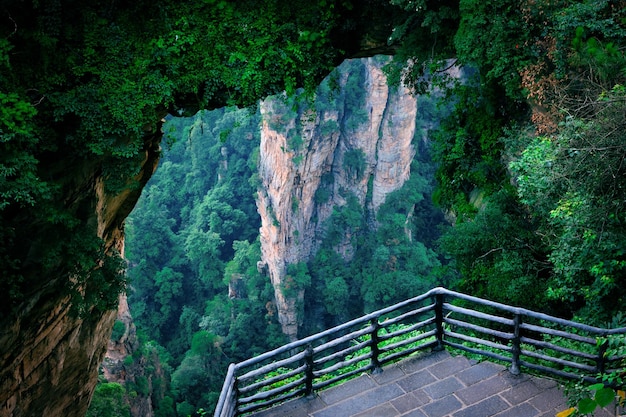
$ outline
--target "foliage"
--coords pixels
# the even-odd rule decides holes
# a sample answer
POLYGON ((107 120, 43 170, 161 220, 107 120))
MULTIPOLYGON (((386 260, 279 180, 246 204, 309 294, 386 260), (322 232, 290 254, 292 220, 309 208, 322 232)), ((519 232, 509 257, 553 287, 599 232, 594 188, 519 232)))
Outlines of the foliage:
POLYGON ((584 415, 591 415, 598 408, 603 408, 611 404, 616 398, 622 398, 619 402, 623 401, 623 394, 615 393, 617 392, 601 383, 585 386, 581 383, 577 383, 576 385, 568 387, 566 394, 568 397, 568 402, 573 404, 574 406, 560 412, 555 415, 558 417, 567 417, 571 415, 581 416, 584 415))
POLYGON ((460 222, 440 239, 441 248, 453 257, 453 264, 462 275, 460 289, 468 293, 488 299, 531 308, 546 310, 543 295, 546 288, 546 281, 536 279, 547 274, 549 265, 543 257, 542 244, 533 232, 535 227, 525 215, 524 210, 516 201, 514 190, 508 189, 499 192, 484 200, 480 209, 472 221, 460 222))
POLYGON ((621 243, 623 239, 623 203, 618 195, 623 195, 623 137, 619 118, 611 116, 624 111, 624 105, 612 103, 603 106, 602 115, 589 122, 569 120, 564 123, 559 134, 550 138, 540 137, 531 141, 524 150, 519 159, 511 163, 511 168, 516 175, 520 200, 532 207, 535 215, 542 220, 539 231, 550 251, 548 258, 552 264, 554 273, 548 293, 550 298, 570 303, 585 308, 579 313, 597 322, 605 321, 617 312, 616 307, 621 305, 620 299, 624 296, 619 283, 626 265, 621 243))
POLYGON ((448 59, 456 55, 452 40, 459 25, 459 1, 411 0, 392 0, 391 3, 409 12, 404 20, 395 25, 389 39, 389 43, 398 44, 393 62, 387 65, 386 70, 390 84, 397 84, 402 82, 418 93, 425 93, 430 87, 432 82, 443 85, 449 81, 444 70, 449 66, 448 59))
POLYGON ((125 391, 123 386, 118 383, 100 382, 96 387, 89 409, 86 416, 91 417, 130 417, 130 408, 124 398, 125 391))
POLYGON ((301 262, 288 265, 283 285, 283 291, 286 297, 295 297, 298 291, 304 290, 311 285, 311 278, 309 273, 308 266, 305 262, 301 262))
POLYGON ((428 81, 435 80, 453 106, 450 116, 436 129, 433 159, 438 165, 435 199, 457 223, 441 240, 441 249, 449 253, 462 278, 462 288, 476 295, 509 301, 598 323, 615 314, 623 303, 623 206, 623 87, 626 75, 623 47, 626 33, 624 8, 612 1, 486 1, 462 0, 449 14, 444 3, 397 1, 397 5, 415 11, 391 38, 403 42, 397 63, 411 57, 411 64, 389 69, 417 91, 428 91, 428 81), (466 69, 459 83, 435 76, 446 68, 445 53, 466 69), (438 35, 436 50, 418 46, 415 38, 429 29, 438 35), (447 31, 426 19, 433 15, 451 19, 447 31))
POLYGON ((227 365, 272 348, 283 342, 272 308, 273 288, 256 270, 261 248, 257 239, 259 223, 254 197, 255 190, 248 180, 256 170, 254 150, 259 144, 258 113, 228 108, 209 112, 202 112, 189 119, 170 119, 165 128, 176 141, 165 147, 160 168, 155 174, 127 222, 127 255, 133 291, 129 295, 129 303, 137 325, 171 353, 173 367, 170 400, 162 406, 184 410, 197 410, 200 406, 210 409, 216 402, 227 365), (246 290, 235 296, 246 299, 228 299, 228 285, 234 277, 241 277, 246 290))
POLYGON ((354 176, 357 180, 362 178, 364 174, 366 165, 365 154, 362 149, 351 149, 346 151, 343 157, 343 169, 349 174, 354 176))
POLYGON ((126 330, 126 326, 123 321, 117 320, 116 320, 113 326, 112 333, 110 339, 113 341, 119 341, 124 334, 126 330))
MULTIPOLYGON (((0 236, 4 243, 0 251, 2 315, 8 314, 28 298, 30 292, 49 280, 55 291, 81 293, 84 288, 71 288, 69 274, 76 273, 81 282, 91 282, 84 311, 102 294, 108 299, 97 308, 111 309, 109 298, 115 298, 126 284, 118 280, 116 266, 100 272, 103 278, 93 279, 102 256, 89 241, 86 248, 65 243, 76 236, 85 241, 98 234, 93 216, 96 180, 103 178, 106 196, 130 196, 122 211, 130 210, 143 180, 136 177, 147 152, 161 135, 161 121, 167 113, 191 115, 201 108, 221 107, 228 103, 249 106, 263 96, 303 86, 312 91, 319 80, 331 70, 340 52, 329 42, 330 34, 339 27, 339 18, 351 8, 347 1, 323 1, 324 8, 306 1, 255 0, 182 3, 163 0, 115 4, 69 0, 54 0, 47 2, 8 2, 4 4, 0 40, 0 213, 0 236), (91 263, 73 261, 90 258, 91 263)), ((107 248, 103 248, 105 256, 118 257, 107 248)))

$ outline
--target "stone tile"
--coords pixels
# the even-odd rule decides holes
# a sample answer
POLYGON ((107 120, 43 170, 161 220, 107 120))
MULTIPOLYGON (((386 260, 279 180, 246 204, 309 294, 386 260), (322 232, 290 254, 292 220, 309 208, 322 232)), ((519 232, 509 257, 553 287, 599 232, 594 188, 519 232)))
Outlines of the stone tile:
POLYGON ((528 400, 533 397, 542 392, 532 380, 527 380, 499 394, 512 405, 516 405, 528 400))
POLYGON ((421 411, 428 417, 441 417, 454 412, 462 408, 463 406, 461 402, 454 396, 450 395, 421 407, 421 411))
POLYGON ((532 379, 537 386, 542 390, 554 388, 559 386, 557 382, 551 379, 547 378, 541 378, 533 377, 532 379))
POLYGON ((522 383, 533 379, 532 377, 527 374, 521 373, 517 375, 514 375, 510 373, 507 368, 507 371, 501 373, 502 378, 505 379, 510 386, 515 386, 522 383))
POLYGON ((606 408, 596 410, 593 415, 595 417, 609 417, 620 416, 624 414, 622 413, 618 413, 616 409, 615 410, 615 405, 611 406, 612 405, 605 407, 606 408))
POLYGON ((397 381, 397 384, 401 387, 407 392, 415 390, 420 389, 436 381, 436 379, 427 370, 423 370, 409 375, 397 381))
POLYGON ((462 371, 470 367, 470 363, 468 359, 462 356, 455 356, 445 360, 430 367, 428 369, 434 376, 440 379, 444 379, 448 376, 453 375, 462 371))
POLYGON ((296 415, 307 415, 323 408, 327 405, 318 397, 316 396, 311 398, 305 397, 292 400, 280 405, 255 413, 253 417, 292 417, 296 415))
POLYGON ((404 391, 396 384, 390 384, 366 391, 358 395, 348 396, 346 400, 340 402, 311 414, 315 417, 325 417, 352 416, 383 404, 404 394, 404 391))
POLYGON ((467 386, 471 385, 481 380, 486 379, 501 372, 505 371, 504 366, 485 361, 477 364, 463 371, 456 375, 457 378, 467 386))
POLYGON ((384 367, 382 372, 376 374, 372 374, 371 377, 379 384, 383 384, 395 381, 406 376, 402 368, 396 365, 392 365, 394 366, 384 367))
POLYGON ((427 417, 421 410, 417 409, 416 410, 412 410, 412 411, 405 414, 402 414, 402 417, 427 417))
POLYGON ((495 415, 494 417, 535 417, 539 415, 539 411, 532 406, 528 403, 522 403, 502 412, 495 415))
POLYGON ((391 403, 400 413, 405 413, 411 410, 421 406, 430 402, 431 400, 422 390, 418 390, 406 394, 397 398, 392 400, 391 403))
POLYGON ((334 387, 330 388, 326 390, 320 391, 319 396, 325 403, 329 405, 361 393, 364 391, 377 387, 377 384, 367 375, 363 375, 355 379, 334 387))
POLYGON ((567 408, 565 399, 561 392, 558 388, 553 388, 541 391, 538 395, 530 399, 529 402, 531 405, 540 411, 543 412, 560 408, 565 409, 567 408))
POLYGON ((386 403, 358 414, 353 417, 396 417, 401 415, 390 403, 386 403))
POLYGON ((423 391, 434 400, 444 397, 448 395, 453 394, 460 390, 464 388, 464 385, 455 378, 454 377, 450 377, 443 380, 434 383, 427 386, 423 388, 423 391))
POLYGON ((398 364, 404 371, 404 372, 408 374, 420 371, 439 362, 451 357, 449 353, 445 351, 436 351, 434 352, 428 352, 413 359, 403 361, 398 364))
POLYGON ((456 412, 451 415, 454 417, 472 417, 485 416, 483 417, 491 416, 505 410, 510 406, 499 396, 492 396, 482 401, 456 412))
POLYGON ((455 394, 467 405, 474 404, 500 392, 506 385, 506 382, 498 375, 497 375, 487 379, 476 383, 466 388, 460 390, 455 394))

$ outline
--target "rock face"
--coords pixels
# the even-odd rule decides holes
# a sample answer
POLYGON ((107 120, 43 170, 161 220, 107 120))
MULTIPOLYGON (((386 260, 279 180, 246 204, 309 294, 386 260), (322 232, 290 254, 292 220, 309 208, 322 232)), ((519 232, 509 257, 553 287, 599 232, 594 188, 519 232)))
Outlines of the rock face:
MULTIPOLYGON (((58 416, 83 416, 86 412, 97 381, 98 369, 103 359, 116 315, 114 310, 97 313, 95 309, 83 319, 70 314, 70 297, 63 295, 67 273, 60 272, 58 276, 50 276, 46 286, 35 289, 27 301, 19 308, 16 316, 3 317, 0 323, 0 417, 58 416)), ((68 207, 89 207, 93 208, 84 223, 93 228, 93 233, 104 240, 107 252, 114 249, 123 254, 123 221, 132 209, 141 191, 141 187, 111 195, 105 191, 99 168, 86 163, 82 170, 75 170, 83 175, 73 179, 67 194, 68 207)), ((136 178, 142 187, 156 168, 161 134, 145 138, 145 154, 141 169, 136 178)))
MULTIPOLYGON (((121 294, 116 319, 116 324, 123 323, 123 333, 118 337, 113 337, 109 340, 102 367, 103 376, 106 381, 124 384, 130 382, 137 386, 141 386, 140 380, 145 382, 144 392, 138 392, 133 396, 126 399, 130 407, 131 416, 153 417, 154 413, 150 393, 157 391, 153 389, 153 375, 164 376, 155 352, 151 357, 146 357, 145 354, 152 355, 148 352, 138 355, 137 359, 133 358, 133 353, 139 349, 139 344, 134 323, 129 310, 126 294, 121 294), (146 375, 146 366, 149 361, 155 369, 152 375, 146 375)), ((157 392, 163 392, 162 388, 157 392)))
MULTIPOLYGON (((404 87, 390 88, 381 67, 381 57, 353 61, 347 61, 339 68, 339 89, 337 103, 328 107, 316 104, 314 109, 300 107, 296 112, 280 98, 268 99, 260 105, 263 118, 260 151, 260 176, 262 185, 258 193, 257 204, 262 222, 260 233, 263 262, 274 288, 279 317, 283 332, 293 339, 297 337, 299 323, 298 305, 303 299, 303 290, 285 291, 290 285, 287 273, 288 266, 309 260, 319 247, 324 230, 323 226, 335 207, 347 204, 347 195, 355 196, 369 218, 374 219, 374 215, 389 193, 400 188, 410 175, 410 168, 415 152, 412 142, 415 131, 417 101, 404 87), (356 84, 362 85, 358 92, 354 90, 356 84), (357 95, 357 101, 348 98, 357 95)), ((349 259, 353 251, 347 235, 343 244, 335 249, 349 259)))

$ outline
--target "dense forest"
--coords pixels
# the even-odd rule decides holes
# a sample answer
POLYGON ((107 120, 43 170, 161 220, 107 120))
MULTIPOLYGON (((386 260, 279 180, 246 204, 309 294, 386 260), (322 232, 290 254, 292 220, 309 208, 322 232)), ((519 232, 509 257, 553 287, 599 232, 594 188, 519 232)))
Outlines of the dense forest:
MULTIPOLYGON (((622 135, 625 119, 624 10, 611 2, 588 4, 535 4, 519 9, 503 4, 464 2, 458 11, 444 7, 428 12, 442 20, 460 19, 457 33, 447 33, 445 24, 431 29, 448 38, 450 50, 443 48, 427 59, 415 53, 415 43, 424 36, 410 19, 393 34, 406 42, 387 69, 390 82, 407 82, 421 98, 426 115, 429 109, 441 119, 429 133, 431 161, 415 160, 410 181, 387 201, 378 214, 379 229, 371 230, 364 210, 348 201, 331 220, 322 250, 306 265, 294 265, 292 273, 306 282, 304 333, 318 330, 441 283, 477 295, 599 325, 620 324, 626 256, 624 219, 625 147, 622 135), (394 242, 405 226, 398 205, 421 204, 419 221, 431 225, 416 232, 424 242, 394 242), (349 263, 331 249, 349 226, 360 231, 358 250, 349 263), (455 64, 473 68, 464 82, 448 78, 442 70, 450 66, 449 56, 456 56, 455 64), (497 15, 488 25, 480 16, 497 15)), ((137 321, 148 330, 147 338, 158 341, 172 356, 172 391, 179 413, 190 413, 199 407, 210 407, 226 363, 242 359, 284 342, 271 312, 272 288, 255 267, 260 256, 254 200, 259 115, 252 110, 225 109, 196 115, 192 120, 170 119, 168 136, 179 139, 164 153, 162 164, 129 222, 129 274, 135 292, 130 294, 137 321), (246 298, 228 299, 226 271, 246 275, 246 298), (217 381, 194 377, 200 359, 217 381), (229 176, 220 175, 226 165, 229 176), (206 338, 200 350, 199 338, 206 338)), ((321 93, 351 95, 351 91, 333 92, 324 83, 317 91, 318 107, 329 100, 321 93)))
MULTIPOLYGON (((397 229, 382 227, 366 240, 350 265, 326 252, 292 273, 312 282, 304 309, 321 312, 326 325, 377 306, 359 284, 367 280, 382 293, 400 278, 413 285, 412 276, 426 261, 428 282, 452 283, 466 293, 600 325, 622 322, 626 268, 626 55, 626 5, 623 0, 506 0, 276 1, 136 2, 129 5, 61 0, 46 2, 7 1, 3 6, 0 42, 0 227, 1 323, 38 323, 33 307, 55 309, 45 303, 59 297, 77 324, 90 317, 95 324, 115 308, 118 296, 128 288, 136 318, 143 329, 142 346, 136 358, 156 352, 168 379, 154 401, 158 415, 188 415, 215 402, 212 384, 221 379, 225 364, 284 341, 266 306, 272 295, 256 268, 259 250, 254 219, 256 112, 249 107, 268 94, 295 94, 302 85, 309 100, 321 78, 346 54, 370 55, 382 48, 394 54, 395 63, 386 67, 390 83, 403 83, 422 96, 436 90, 446 104, 445 116, 430 134, 432 162, 422 160, 414 170, 429 181, 410 183, 379 212, 393 228, 396 205, 411 197, 427 212, 443 211, 452 226, 424 237, 422 253, 401 241, 392 248, 405 254, 407 274, 379 274, 389 256, 381 244, 397 229), (97 195, 125 196, 138 194, 146 179, 140 168, 150 156, 165 114, 189 116, 204 107, 223 109, 196 115, 190 123, 171 118, 166 127, 163 157, 153 183, 147 186, 137 213, 128 222, 128 276, 114 244, 133 199, 120 203, 120 215, 100 221, 97 195), (382 35, 355 46, 345 34, 364 33, 364 10, 377 10, 388 26, 373 20, 370 29, 382 35), (225 271, 249 275, 244 298, 228 298, 225 271), (464 83, 449 78, 445 70, 452 65, 472 69, 464 83), (360 297, 353 309, 339 300, 354 289, 360 297), (219 176, 224 163, 235 176, 219 176), (374 263, 357 264, 367 257, 374 263)), ((91 406, 126 413, 120 395, 148 395, 143 378, 131 388, 101 383, 91 406)), ((337 219, 357 225, 364 219, 348 206, 337 219)), ((5 347, 30 340, 18 330, 20 340, 6 337, 5 347)), ((9 354, 3 363, 21 363, 9 354)))
MULTIPOLYGON (((259 187, 258 162, 261 114, 252 109, 226 108, 199 113, 191 118, 170 118, 165 125, 164 149, 160 165, 127 222, 126 254, 130 284, 129 303, 144 346, 158 353, 160 365, 168 369, 167 392, 153 399, 159 415, 180 415, 192 414, 201 407, 209 411, 216 402, 227 366, 283 344, 287 341, 277 322, 272 285, 257 265, 261 258, 259 235, 260 219, 254 199, 259 187), (232 274, 240 278, 233 283, 232 274)), ((377 213, 375 227, 353 196, 326 221, 322 247, 310 261, 289 266, 289 273, 297 282, 306 282, 302 334, 309 334, 421 292, 441 283, 443 272, 442 263, 434 250, 444 215, 432 203, 434 172, 424 137, 426 128, 434 126, 448 108, 437 109, 436 97, 423 96, 418 102, 418 125, 413 140, 415 147, 422 148, 411 165, 411 176, 400 189, 392 193, 377 213), (333 249, 348 230, 355 230, 356 252, 349 262, 333 249), (414 213, 408 224, 406 213, 414 213)), ((317 111, 341 105, 351 114, 346 124, 366 123, 366 103, 363 99, 364 62, 355 60, 343 64, 320 85, 312 102, 305 97, 285 102, 278 108, 288 114, 266 115, 270 119, 283 119, 313 108, 317 111), (344 89, 331 85, 341 76, 348 78, 344 89)), ((342 164, 359 165, 359 156, 350 151, 342 164)), ((132 383, 125 386, 128 392, 147 396, 132 383)), ((329 189, 321 187, 314 198, 323 200, 329 189)), ((337 123, 321 129, 340 129, 337 123)), ((113 396, 122 396, 125 390, 118 390, 113 396)), ((95 404, 102 397, 97 390, 95 404)))

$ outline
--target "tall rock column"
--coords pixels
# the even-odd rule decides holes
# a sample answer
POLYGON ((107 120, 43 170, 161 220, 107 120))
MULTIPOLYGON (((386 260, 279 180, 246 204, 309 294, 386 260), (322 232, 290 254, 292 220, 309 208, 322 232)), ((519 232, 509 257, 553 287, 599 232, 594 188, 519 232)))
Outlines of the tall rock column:
POLYGON ((296 338, 300 318, 297 313, 297 303, 302 301, 303 289, 296 289, 296 296, 288 297, 285 293, 285 279, 288 265, 308 260, 311 249, 309 245, 313 242, 315 226, 311 224, 314 208, 314 197, 321 179, 321 173, 330 171, 339 135, 334 133, 322 138, 316 134, 315 127, 319 122, 313 113, 307 112, 287 121, 276 130, 271 127, 271 120, 276 114, 280 99, 265 101, 260 108, 263 116, 260 150, 260 164, 259 171, 263 188, 258 192, 257 205, 261 218, 260 236, 263 262, 267 267, 268 274, 274 288, 279 320, 284 333, 292 339, 296 338), (293 135, 298 135, 298 149, 294 149, 293 135), (295 132, 296 128, 301 128, 299 133, 295 132))
MULTIPOLYGON (((261 103, 262 123, 259 172, 262 185, 258 192, 257 204, 262 223, 260 231, 262 259, 274 288, 279 320, 284 333, 295 340, 302 316, 297 312, 305 291, 296 287, 296 291, 284 291, 293 284, 287 274, 289 265, 309 261, 320 247, 324 233, 324 223, 332 214, 335 207, 347 204, 346 195, 354 195, 366 212, 374 215, 389 193, 400 188, 409 177, 411 163, 415 154, 412 143, 415 132, 416 100, 404 87, 389 89, 381 67, 383 63, 379 57, 354 61, 347 61, 339 67, 339 88, 332 106, 301 106, 297 108, 278 96, 261 103), (346 161, 348 157, 362 159, 359 170, 354 171, 346 161), (350 83, 352 96, 360 97, 359 103, 350 102, 345 91, 350 83), (316 193, 324 186, 328 198, 316 198, 316 193), (356 78, 359 83, 355 91, 356 78)), ((346 236, 341 248, 336 248, 347 260, 354 251, 350 236, 346 236)))

